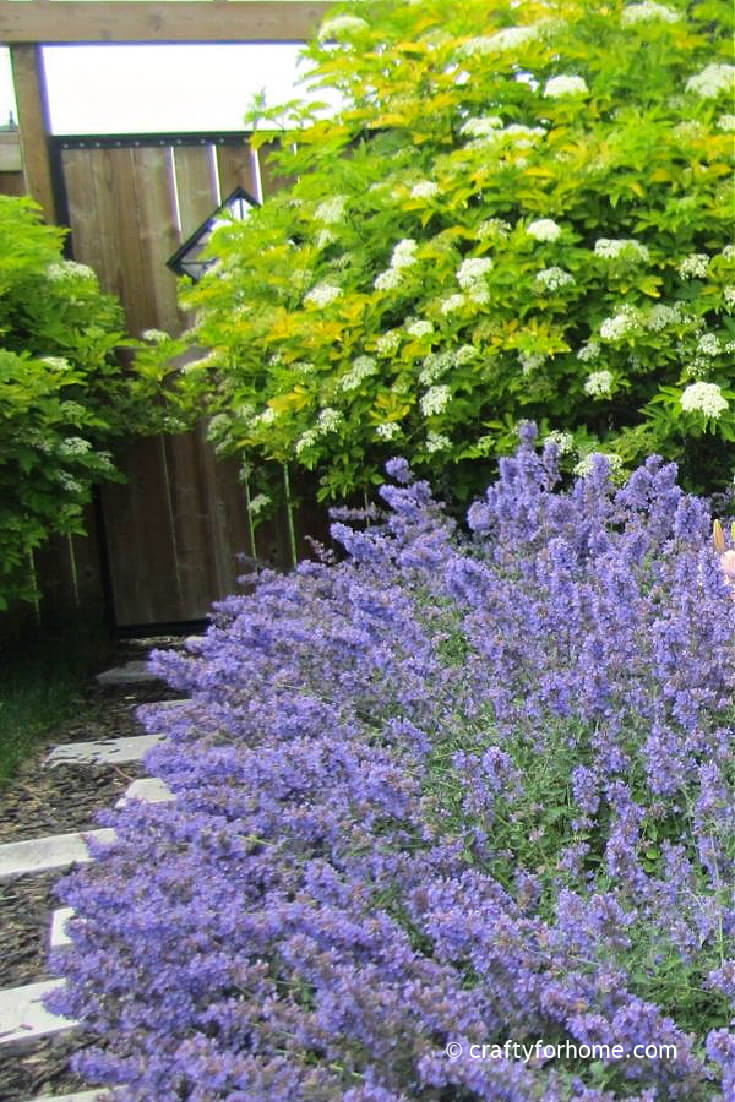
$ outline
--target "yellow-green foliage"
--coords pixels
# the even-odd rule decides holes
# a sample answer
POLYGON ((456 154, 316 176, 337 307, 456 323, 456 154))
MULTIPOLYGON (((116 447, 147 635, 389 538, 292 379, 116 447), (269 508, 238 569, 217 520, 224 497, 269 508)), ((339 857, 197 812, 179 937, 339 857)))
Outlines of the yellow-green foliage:
POLYGON ((690 484, 732 476, 725 442, 735 441, 733 374, 735 287, 732 156, 734 139, 732 13, 730 3, 611 3, 388 0, 356 5, 329 19, 308 51, 319 83, 342 94, 342 108, 329 120, 291 106, 279 120, 288 132, 279 168, 297 181, 248 220, 217 231, 212 248, 220 261, 199 285, 183 290, 183 303, 200 317, 190 341, 212 352, 182 377, 191 399, 213 414, 212 436, 222 449, 296 462, 321 473, 323 495, 333 497, 380 480, 384 458, 401 453, 434 478, 446 474, 461 497, 484 480, 488 459, 508 450, 518 420, 532 418, 560 433, 570 469, 600 446, 627 463, 654 449, 681 459, 690 484))

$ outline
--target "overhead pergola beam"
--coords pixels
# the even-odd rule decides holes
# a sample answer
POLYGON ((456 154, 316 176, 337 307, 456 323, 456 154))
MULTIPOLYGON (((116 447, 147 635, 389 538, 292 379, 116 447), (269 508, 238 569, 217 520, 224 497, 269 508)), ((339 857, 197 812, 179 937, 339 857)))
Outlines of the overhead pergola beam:
POLYGON ((0 44, 157 43, 257 43, 302 42, 310 38, 332 4, 315 0, 204 0, 78 0, 0 0, 0 44))

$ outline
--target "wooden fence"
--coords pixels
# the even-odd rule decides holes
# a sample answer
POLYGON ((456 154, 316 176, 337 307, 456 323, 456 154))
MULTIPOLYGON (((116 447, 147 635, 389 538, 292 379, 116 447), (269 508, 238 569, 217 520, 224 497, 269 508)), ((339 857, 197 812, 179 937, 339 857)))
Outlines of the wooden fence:
MULTIPOLYGON (((245 500, 236 462, 216 459, 202 427, 175 437, 130 439, 118 458, 127 483, 103 486, 95 509, 88 510, 89 539, 56 540, 36 559, 48 617, 77 606, 104 603, 117 629, 197 621, 205 617, 212 601, 233 591, 243 569, 237 553, 255 554, 262 563, 286 567, 289 561, 287 517, 280 516, 258 527, 255 549, 250 546, 245 500)), ((267 147, 255 154, 245 134, 51 138, 51 158, 59 219, 71 228, 71 256, 95 269, 103 289, 120 297, 131 335, 138 336, 149 327, 178 333, 190 322, 177 307, 175 278, 165 262, 238 184, 261 200, 283 183, 274 173, 267 147)), ((326 512, 310 503, 295 518, 301 553, 306 554, 305 533, 324 540, 327 531, 326 512)), ((296 488, 307 501, 315 495, 302 481, 296 488)))

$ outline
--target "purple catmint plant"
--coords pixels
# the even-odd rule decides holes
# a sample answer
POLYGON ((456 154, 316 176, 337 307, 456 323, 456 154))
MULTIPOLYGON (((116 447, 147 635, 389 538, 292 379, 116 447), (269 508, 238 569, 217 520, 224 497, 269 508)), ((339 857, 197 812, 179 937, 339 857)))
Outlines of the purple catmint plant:
POLYGON ((708 509, 676 487, 676 469, 653 457, 616 491, 603 457, 568 490, 560 486, 554 444, 537 453, 530 424, 516 455, 502 461, 498 480, 468 512, 469 533, 459 533, 403 459, 390 461, 385 512, 361 531, 344 511, 332 530, 348 552, 346 562, 304 562, 288 577, 264 571, 254 594, 218 603, 208 633, 185 653, 155 653, 152 668, 192 699, 178 711, 150 705, 140 712, 148 730, 166 735, 146 762, 177 796, 173 804, 132 803, 108 816, 118 840, 63 882, 61 898, 76 909, 70 951, 57 952, 55 964, 69 982, 52 1002, 100 1040, 77 1057, 79 1071, 97 1084, 120 1086, 119 1102, 609 1102, 707 1102, 735 1098, 735 1038, 729 1029, 735 1006, 735 842, 732 690, 735 676, 732 600, 709 538, 708 509), (506 1044, 559 1045, 561 1055, 521 1057, 506 1044), (580 1057, 574 1045, 622 1046, 593 1059, 580 1057))

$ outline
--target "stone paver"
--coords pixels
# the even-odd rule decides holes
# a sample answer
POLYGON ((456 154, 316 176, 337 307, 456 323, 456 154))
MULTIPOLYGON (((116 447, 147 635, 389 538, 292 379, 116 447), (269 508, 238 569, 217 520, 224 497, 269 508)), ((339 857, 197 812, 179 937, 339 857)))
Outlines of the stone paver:
POLYGON ((71 944, 71 940, 66 931, 66 924, 70 918, 74 915, 75 911, 73 907, 65 907, 56 909, 52 913, 52 918, 49 944, 51 949, 59 948, 71 944))
POLYGON ((114 764, 141 760, 147 752, 161 740, 162 735, 152 734, 122 737, 118 739, 95 742, 75 742, 55 747, 45 759, 44 765, 52 767, 62 764, 114 764))
POLYGON ((113 842, 116 836, 112 828, 101 828, 87 831, 48 836, 42 838, 0 845, 0 878, 50 870, 64 867, 76 862, 85 863, 92 861, 84 838, 91 838, 103 842, 113 842))
POLYGON ((42 1004, 43 995, 64 985, 64 980, 51 980, 0 991, 0 1044, 31 1041, 40 1036, 72 1029, 77 1023, 72 1020, 51 1014, 42 1004))
POLYGON ((175 796, 164 782, 157 778, 142 778, 133 782, 126 790, 124 794, 116 803, 117 808, 124 807, 128 800, 136 799, 151 803, 170 802, 174 800, 175 796))
POLYGON ((51 1096, 45 1095, 39 1098, 30 1100, 26 1100, 26 1102, 96 1102, 107 1097, 107 1092, 102 1088, 98 1088, 94 1090, 87 1090, 71 1094, 66 1094, 62 1096, 51 1096))
POLYGON ((103 685, 123 685, 156 682, 161 679, 149 670, 147 660, 131 660, 123 665, 104 671, 97 675, 97 682, 103 685))

